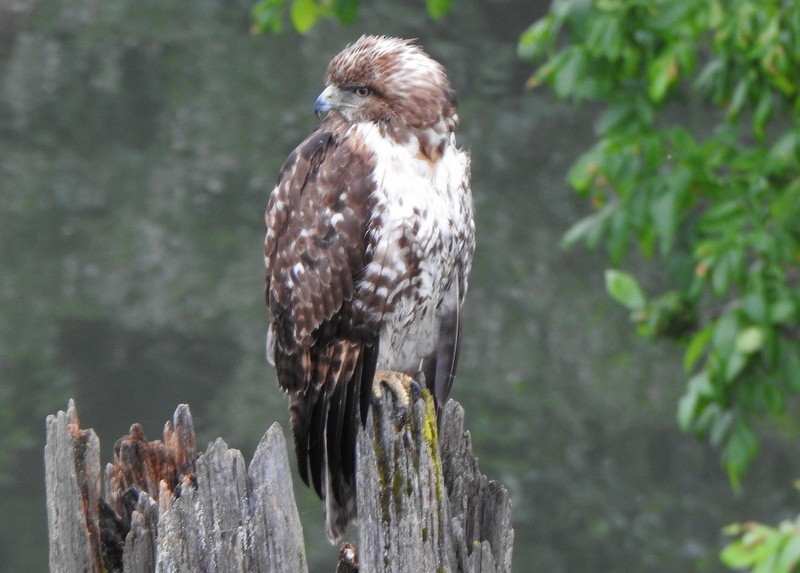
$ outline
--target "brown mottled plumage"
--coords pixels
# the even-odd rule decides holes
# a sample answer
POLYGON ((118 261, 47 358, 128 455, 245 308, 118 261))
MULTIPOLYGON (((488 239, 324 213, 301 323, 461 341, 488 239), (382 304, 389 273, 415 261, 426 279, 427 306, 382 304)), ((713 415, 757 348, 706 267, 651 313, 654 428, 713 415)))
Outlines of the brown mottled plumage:
POLYGON ((271 314, 267 353, 276 366, 279 384, 289 394, 292 425, 300 475, 323 498, 329 539, 339 538, 355 515, 355 442, 359 423, 365 422, 375 368, 398 371, 414 376, 422 372, 439 405, 447 399, 457 362, 460 316, 475 241, 467 156, 456 148, 453 132, 458 124, 453 93, 441 66, 408 40, 366 35, 334 57, 327 70, 326 87, 315 104, 317 114, 328 113, 318 128, 288 156, 266 208, 266 299, 271 314))

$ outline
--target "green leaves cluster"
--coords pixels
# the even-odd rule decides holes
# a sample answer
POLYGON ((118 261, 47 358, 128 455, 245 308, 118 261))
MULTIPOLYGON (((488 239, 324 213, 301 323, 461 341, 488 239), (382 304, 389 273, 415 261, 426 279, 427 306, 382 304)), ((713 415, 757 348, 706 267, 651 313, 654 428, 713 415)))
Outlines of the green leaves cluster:
MULTIPOLYGON (((299 33, 306 33, 322 18, 333 18, 343 24, 352 23, 357 18, 361 0, 260 0, 252 9, 253 33, 280 32, 282 28, 285 9, 288 5, 290 19, 293 26, 299 33)), ((450 12, 452 0, 426 0, 426 9, 430 17, 434 19, 441 19, 450 12)))
POLYGON ((327 1, 309 0, 260 0, 252 9, 253 26, 251 30, 255 33, 271 32, 276 33, 282 31, 284 12, 288 4, 291 23, 298 32, 304 33, 311 29, 319 19, 324 17, 336 19, 343 24, 348 24, 354 21, 358 14, 360 0, 331 0, 327 1))
POLYGON ((723 465, 736 486, 758 450, 752 422, 765 414, 782 415, 789 396, 800 393, 799 295, 800 259, 800 4, 781 0, 576 0, 555 0, 549 14, 532 25, 520 38, 519 54, 538 63, 529 85, 548 84, 559 97, 606 104, 596 124, 597 142, 571 169, 569 183, 595 207, 595 212, 574 226, 565 236, 565 244, 583 242, 592 247, 604 245, 615 265, 620 264, 633 244, 649 257, 659 257, 668 271, 669 283, 647 298, 633 276, 611 270, 606 277, 609 294, 629 308, 638 331, 648 336, 677 338, 686 344, 684 363, 688 383, 677 414, 680 425, 721 447, 723 465))
POLYGON ((726 533, 737 538, 722 550, 721 557, 724 563, 732 568, 739 569, 748 568, 755 573, 789 573, 796 570, 800 564, 800 516, 793 521, 785 520, 775 528, 757 523, 733 524, 726 528, 726 533))

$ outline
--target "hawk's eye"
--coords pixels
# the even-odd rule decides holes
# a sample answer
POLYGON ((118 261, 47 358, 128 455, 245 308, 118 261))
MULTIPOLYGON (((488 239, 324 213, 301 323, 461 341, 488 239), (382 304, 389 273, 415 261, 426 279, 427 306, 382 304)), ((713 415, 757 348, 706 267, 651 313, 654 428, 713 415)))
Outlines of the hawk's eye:
POLYGON ((371 88, 364 86, 359 86, 353 89, 355 95, 360 98, 365 98, 371 94, 372 92, 371 88))

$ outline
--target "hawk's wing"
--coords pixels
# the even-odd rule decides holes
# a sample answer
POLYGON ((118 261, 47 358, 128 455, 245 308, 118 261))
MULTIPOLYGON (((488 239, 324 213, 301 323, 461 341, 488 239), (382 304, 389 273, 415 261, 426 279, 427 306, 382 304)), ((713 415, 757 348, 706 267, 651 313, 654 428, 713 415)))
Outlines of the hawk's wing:
POLYGON ((425 376, 426 385, 434 397, 436 406, 437 422, 441 425, 443 411, 449 396, 455 376, 459 356, 462 327, 461 307, 463 302, 464 282, 463 276, 457 276, 454 287, 443 302, 446 309, 442 316, 436 345, 432 354, 423 360, 422 369, 425 376))
POLYGON ((269 350, 275 362, 280 385, 291 396, 291 419, 300 474, 308 485, 310 475, 316 492, 330 503, 330 492, 345 511, 351 497, 354 511, 354 447, 360 412, 365 417, 377 355, 377 325, 367 325, 352 304, 356 281, 365 266, 367 228, 370 217, 369 197, 373 189, 371 156, 360 154, 341 124, 327 121, 287 158, 269 202, 266 215, 267 233, 265 242, 266 278, 266 296, 271 315, 269 350))

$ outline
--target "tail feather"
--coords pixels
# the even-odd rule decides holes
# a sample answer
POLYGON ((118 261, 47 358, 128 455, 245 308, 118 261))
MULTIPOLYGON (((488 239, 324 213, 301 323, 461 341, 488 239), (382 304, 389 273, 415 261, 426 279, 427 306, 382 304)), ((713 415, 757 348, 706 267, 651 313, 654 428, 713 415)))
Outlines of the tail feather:
POLYGON ((328 471, 327 466, 327 454, 325 446, 325 438, 324 431, 327 421, 329 397, 327 393, 322 390, 319 395, 310 416, 310 421, 308 447, 308 452, 309 466, 313 487, 319 497, 324 498, 323 493, 325 484, 323 484, 324 476, 328 471))
POLYGON ((357 509, 356 504, 355 485, 347 487, 347 494, 342 503, 337 502, 333 493, 330 489, 326 492, 328 494, 323 498, 323 509, 325 520, 326 535, 331 543, 335 543, 341 539, 350 523, 357 518, 357 509))
POLYGON ((360 414, 362 427, 366 426, 367 417, 372 393, 372 385, 376 370, 379 351, 379 340, 377 337, 372 344, 363 348, 364 357, 362 375, 360 378, 360 386, 358 393, 360 404, 360 414))
POLYGON ((355 369, 350 383, 346 385, 346 392, 343 411, 340 418, 342 422, 341 432, 339 436, 341 457, 341 464, 344 469, 343 473, 346 485, 355 488, 355 446, 360 420, 360 389, 363 384, 363 373, 365 357, 368 352, 365 348, 359 354, 355 369))
POLYGON ((290 418, 292 431, 299 474, 306 485, 310 487, 308 468, 309 432, 309 425, 310 413, 316 400, 316 396, 310 396, 308 392, 305 392, 292 397, 290 405, 290 418), (310 403, 312 408, 308 408, 310 403))
POLYGON ((356 441, 360 425, 365 425, 378 353, 378 342, 358 342, 341 340, 324 348, 312 347, 310 358, 313 367, 304 389, 292 394, 290 410, 298 467, 301 478, 323 501, 327 535, 332 542, 343 535, 348 524, 357 517, 356 496, 356 441))

